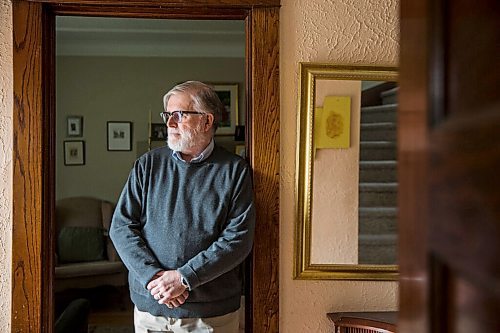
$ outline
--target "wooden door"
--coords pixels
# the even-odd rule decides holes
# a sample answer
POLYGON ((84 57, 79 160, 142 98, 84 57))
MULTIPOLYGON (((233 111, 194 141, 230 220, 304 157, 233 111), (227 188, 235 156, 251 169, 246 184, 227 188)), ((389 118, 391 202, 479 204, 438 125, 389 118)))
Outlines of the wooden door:
POLYGON ((498 173, 500 163, 500 106, 498 57, 500 53, 500 2, 492 0, 421 1, 401 0, 401 81, 399 130, 400 216, 400 268, 401 272, 399 333, 435 332, 500 332, 500 326, 500 180, 498 173))

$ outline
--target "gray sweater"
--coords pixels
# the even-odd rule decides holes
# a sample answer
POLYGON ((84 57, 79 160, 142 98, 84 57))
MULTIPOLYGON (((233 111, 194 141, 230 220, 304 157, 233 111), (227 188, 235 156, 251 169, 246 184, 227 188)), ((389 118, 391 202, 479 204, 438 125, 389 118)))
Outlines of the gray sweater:
POLYGON ((136 161, 118 201, 110 230, 110 236, 121 258, 128 269, 131 298, 138 309, 156 315, 179 318, 209 317, 223 315, 239 309, 242 281, 241 264, 249 253, 253 242, 255 215, 250 170, 246 162, 216 145, 211 155, 201 163, 186 163, 175 158, 168 147, 159 148, 145 154, 136 161), (158 303, 145 287, 158 271, 177 269, 186 279, 191 291, 186 303, 174 310, 158 303))

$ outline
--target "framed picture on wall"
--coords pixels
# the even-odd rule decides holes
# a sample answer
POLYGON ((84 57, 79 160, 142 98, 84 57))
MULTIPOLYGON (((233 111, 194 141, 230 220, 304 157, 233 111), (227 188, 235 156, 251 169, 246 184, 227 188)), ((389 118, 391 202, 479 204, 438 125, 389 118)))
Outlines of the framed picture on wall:
POLYGON ((72 137, 81 137, 83 134, 83 117, 81 116, 68 116, 67 119, 67 136, 72 137))
POLYGON ((221 101, 224 106, 224 111, 222 115, 221 120, 219 123, 216 135, 235 135, 235 126, 238 125, 238 94, 239 88, 237 83, 212 83, 211 85, 214 89, 219 97, 221 101))
POLYGON ((167 128, 165 124, 163 123, 152 123, 151 126, 150 133, 150 137, 151 141, 165 141, 167 138, 167 128))
POLYGON ((64 165, 66 166, 85 165, 85 148, 84 141, 64 141, 64 165))
POLYGON ((107 121, 107 151, 132 151, 132 122, 112 121, 107 121))

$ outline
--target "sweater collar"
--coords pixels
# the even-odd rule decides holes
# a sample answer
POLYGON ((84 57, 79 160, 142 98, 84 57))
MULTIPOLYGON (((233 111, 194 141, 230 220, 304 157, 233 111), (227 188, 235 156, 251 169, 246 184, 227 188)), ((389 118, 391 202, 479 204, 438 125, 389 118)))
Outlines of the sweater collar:
MULTIPOLYGON (((214 142, 213 137, 210 142, 200 154, 192 159, 189 163, 198 163, 202 162, 208 158, 211 154, 213 152, 214 146, 214 142)), ((182 157, 181 153, 177 151, 172 151, 172 156, 177 159, 177 160, 182 161, 187 163, 182 157)))

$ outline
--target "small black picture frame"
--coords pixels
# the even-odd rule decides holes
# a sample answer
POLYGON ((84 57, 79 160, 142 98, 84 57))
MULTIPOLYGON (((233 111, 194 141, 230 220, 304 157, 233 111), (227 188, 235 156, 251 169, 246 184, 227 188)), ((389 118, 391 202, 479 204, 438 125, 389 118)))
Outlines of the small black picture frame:
POLYGON ((165 141, 167 138, 167 128, 165 123, 152 123, 151 126, 150 133, 150 137, 151 141, 165 141))
POLYGON ((85 165, 85 143, 83 140, 73 141, 68 140, 63 142, 64 146, 64 166, 72 166, 85 165))
POLYGON ((107 151, 132 151, 132 122, 124 121, 107 121, 107 151))
POLYGON ((68 116, 67 119, 67 136, 70 137, 82 137, 83 135, 83 117, 81 116, 68 116))

